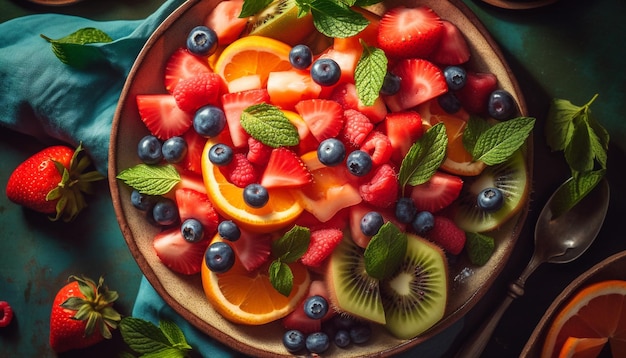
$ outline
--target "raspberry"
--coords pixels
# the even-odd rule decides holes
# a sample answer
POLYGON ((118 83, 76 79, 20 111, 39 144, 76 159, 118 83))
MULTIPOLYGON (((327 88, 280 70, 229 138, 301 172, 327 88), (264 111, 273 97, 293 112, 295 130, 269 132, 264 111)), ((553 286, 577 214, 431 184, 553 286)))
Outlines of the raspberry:
POLYGON ((0 301, 0 328, 8 326, 12 320, 13 316, 13 311, 10 305, 5 301, 0 301))
POLYGON ((458 255, 464 248, 466 240, 465 232, 461 229, 449 218, 441 216, 435 216, 433 228, 426 234, 427 238, 432 241, 451 254, 458 255))
POLYGON ((347 140, 348 142, 357 147, 361 146, 374 127, 369 118, 357 110, 351 109, 346 109, 344 112, 344 127, 342 131, 341 136, 347 140))
POLYGON ((389 164, 384 164, 375 170, 374 174, 368 183, 364 184, 359 187, 359 191, 364 201, 376 207, 383 208, 387 208, 395 204, 397 196, 398 196, 399 184, 395 171, 389 164))
POLYGON ((179 108, 184 111, 193 113, 201 107, 207 105, 218 105, 222 85, 221 78, 218 74, 212 73, 201 73, 190 78, 180 80, 173 91, 173 95, 179 108))
POLYGON ((373 165, 376 166, 389 162, 390 159, 393 153, 393 148, 390 139, 386 135, 379 131, 372 131, 367 137, 362 145, 360 149, 366 152, 371 156, 373 165))
POLYGON ((270 146, 264 144, 258 140, 251 136, 248 139, 248 147, 247 159, 253 164, 260 166, 264 166, 268 163, 272 150, 270 146))
POLYGON ((341 230, 333 228, 327 228, 323 229, 319 229, 311 232, 309 248, 301 258, 302 263, 307 266, 316 267, 320 266, 322 262, 326 259, 339 244, 343 238, 343 234, 341 230))
POLYGON ((259 176, 255 168, 243 153, 235 153, 232 161, 228 165, 219 167, 221 172, 229 182, 239 187, 243 188, 250 184, 257 182, 259 176))

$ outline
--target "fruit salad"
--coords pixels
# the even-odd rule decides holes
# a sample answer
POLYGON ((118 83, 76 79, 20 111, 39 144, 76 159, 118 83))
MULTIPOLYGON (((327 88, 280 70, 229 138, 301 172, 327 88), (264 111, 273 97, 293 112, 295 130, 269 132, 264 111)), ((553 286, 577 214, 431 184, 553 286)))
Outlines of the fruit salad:
POLYGON ((167 55, 161 93, 140 93, 134 97, 140 117, 149 133, 137 142, 137 164, 116 174, 129 188, 130 201, 159 230, 151 243, 161 263, 180 275, 199 275, 207 301, 216 312, 234 324, 257 326, 279 321, 284 330, 283 347, 288 353, 323 353, 332 348, 366 344, 379 326, 402 341, 423 335, 445 316, 451 288, 449 269, 463 255, 476 267, 488 262, 497 245, 491 235, 521 210, 527 200, 528 182, 524 147, 535 120, 521 115, 514 96, 501 88, 495 74, 482 72, 471 66, 471 49, 459 28, 427 6, 382 8, 344 4, 333 0, 316 0, 308 7, 294 0, 260 1, 225 0, 216 4, 201 23, 194 24, 175 52, 167 55))

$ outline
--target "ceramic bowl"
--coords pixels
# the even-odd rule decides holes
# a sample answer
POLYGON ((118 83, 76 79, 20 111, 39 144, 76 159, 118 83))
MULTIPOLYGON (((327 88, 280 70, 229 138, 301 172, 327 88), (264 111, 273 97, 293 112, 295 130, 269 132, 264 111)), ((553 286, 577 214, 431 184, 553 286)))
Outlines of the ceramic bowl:
MULTIPOLYGON (((216 313, 206 299, 202 288, 200 275, 182 276, 171 271, 161 263, 155 254, 151 242, 158 229, 150 224, 130 203, 130 188, 115 179, 118 172, 139 163, 135 149, 140 138, 148 133, 139 116, 134 98, 137 94, 164 93, 163 74, 166 60, 173 51, 184 45, 184 39, 191 28, 202 23, 204 18, 218 2, 217 0, 193 0, 185 3, 163 22, 146 43, 130 72, 122 92, 113 124, 110 149, 109 174, 112 198, 121 229, 129 248, 142 271, 156 290, 173 309, 202 331, 233 348, 251 356, 265 356, 288 355, 281 342, 283 328, 277 323, 261 326, 243 326, 230 323, 216 313)), ((527 204, 524 209, 493 234, 497 242, 495 253, 487 264, 481 267, 472 266, 463 256, 449 269, 450 279, 449 298, 445 317, 427 332, 411 340, 397 340, 381 328, 376 330, 372 340, 366 345, 353 347, 349 350, 329 351, 330 356, 381 356, 390 355, 406 350, 431 338, 456 322, 480 300, 504 266, 511 253, 526 218, 527 204)), ((494 73, 498 78, 500 86, 512 93, 519 103, 522 114, 526 114, 525 104, 515 79, 497 46, 480 22, 460 0, 443 1, 437 0, 396 0, 387 2, 376 11, 403 4, 410 6, 427 5, 434 9, 441 17, 450 21, 460 28, 468 40, 472 53, 471 68, 494 73)), ((529 183, 532 183, 532 140, 528 140, 527 150, 529 183)))

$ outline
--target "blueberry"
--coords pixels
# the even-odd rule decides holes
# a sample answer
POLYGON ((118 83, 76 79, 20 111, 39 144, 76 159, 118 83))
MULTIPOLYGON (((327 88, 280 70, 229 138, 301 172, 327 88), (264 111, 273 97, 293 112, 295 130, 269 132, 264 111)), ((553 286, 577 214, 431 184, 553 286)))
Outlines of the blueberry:
POLYGON ((225 220, 220 222, 217 229, 220 236, 225 239, 231 241, 235 241, 239 239, 241 235, 241 232, 237 224, 230 220, 225 220))
POLYGON ((357 323, 357 321, 354 317, 347 315, 343 314, 339 314, 339 315, 334 316, 332 320, 333 325, 338 329, 343 330, 348 330, 357 323))
POLYGON ((364 235, 368 236, 372 236, 376 234, 384 223, 384 219, 382 215, 378 212, 374 211, 370 211, 363 216, 360 222, 360 228, 364 235))
POLYGON ((312 66, 310 71, 311 77, 313 81, 322 86, 331 86, 337 83, 341 76, 341 70, 338 64, 333 60, 329 58, 322 58, 315 61, 312 66))
POLYGON ((412 199, 407 197, 402 197, 397 201, 395 209, 395 215, 398 220, 402 223, 407 223, 412 222, 417 212, 417 210, 412 199))
POLYGON ((348 346, 351 342, 351 340, 350 335, 348 331, 343 329, 338 329, 340 330, 337 330, 334 336, 334 342, 337 347, 344 348, 348 346))
POLYGON ((504 196, 501 190, 497 188, 490 187, 482 190, 479 194, 477 198, 477 204, 479 208, 485 211, 489 212, 493 212, 499 210, 502 206, 504 202, 504 196))
POLYGON ((160 225, 165 226, 172 225, 179 219, 178 214, 178 209, 176 204, 174 200, 164 197, 159 199, 152 209, 152 215, 155 222, 160 225))
POLYGON ((316 332, 311 334, 306 337, 305 346, 311 353, 318 354, 325 352, 329 348, 330 344, 329 338, 327 334, 323 332, 316 332))
POLYGON ((464 87, 467 82, 467 75, 466 71, 462 67, 456 66, 448 66, 443 71, 445 79, 449 89, 454 91, 459 90, 464 87))
POLYGON ((181 225, 181 232, 184 239, 189 242, 193 243, 201 241, 204 237, 204 227, 200 221, 196 219, 190 218, 184 221, 181 225))
POLYGON ((145 135, 139 142, 137 151, 139 159, 143 162, 147 164, 156 164, 161 161, 163 157, 162 150, 162 144, 160 140, 156 137, 152 135, 145 135))
POLYGON ((401 84, 401 78, 398 76, 390 72, 387 72, 384 78, 380 93, 384 95, 393 95, 400 91, 401 84))
POLYGON ((344 144, 339 140, 335 138, 329 138, 322 141, 319 145, 317 149, 317 157, 321 163, 327 166, 335 166, 341 164, 345 158, 346 154, 346 150, 344 144))
POLYGON ((434 227, 434 217, 432 213, 427 211, 421 211, 416 214, 414 219, 411 224, 416 233, 420 235, 424 235, 434 227))
POLYGON ((227 165, 232 161, 234 154, 233 149, 229 146, 225 144, 221 143, 217 143, 212 146, 209 150, 208 157, 209 157, 209 161, 215 165, 219 166, 223 166, 227 165))
POLYGON ((199 56, 208 56, 212 54, 216 51, 218 44, 218 38, 216 32, 212 29, 205 26, 197 26, 190 31, 187 38, 186 45, 187 49, 192 53, 199 56))
POLYGON ((285 332, 283 336, 283 344, 287 350, 291 353, 295 353, 305 348, 305 337, 303 333, 298 330, 293 329, 285 332))
POLYGON ((438 103, 444 111, 448 113, 453 114, 459 111, 462 107, 462 103, 454 93, 450 92, 447 92, 437 97, 438 103))
POLYGON ((268 202, 269 198, 269 194, 266 188, 259 184, 254 183, 248 185, 244 188, 243 195, 244 202, 248 205, 254 208, 260 208, 264 206, 268 202))
POLYGON ((138 190, 134 189, 131 194, 131 204, 136 208, 141 211, 146 211, 151 210, 157 201, 157 197, 140 193, 138 190))
POLYGON ((512 95, 508 92, 504 90, 495 90, 490 94, 487 107, 489 115, 495 119, 500 120, 507 120, 512 118, 516 112, 517 108, 515 100, 512 95))
POLYGON ((319 295, 316 295, 309 297, 305 300, 304 305, 304 311, 307 316, 312 319, 320 319, 325 316, 328 311, 329 307, 327 300, 323 297, 319 295))
POLYGON ((302 70, 308 68, 312 64, 313 56, 312 50, 308 46, 300 44, 293 47, 290 51, 289 55, 289 59, 291 64, 294 68, 302 70))
POLYGON ((196 112, 193 119, 193 126, 195 131, 200 135, 207 138, 217 136, 222 132, 226 125, 226 118, 223 110, 218 107, 210 105, 201 107, 196 112))
POLYGON ((162 148, 163 158, 169 163, 177 163, 181 161, 185 156, 187 154, 188 148, 187 142, 183 138, 178 136, 175 136, 168 139, 163 143, 162 148))
POLYGON ((233 265, 235 260, 235 254, 231 246, 224 242, 217 241, 210 244, 205 253, 205 259, 207 267, 213 272, 219 273, 223 273, 228 271, 233 265))
POLYGON ((357 344, 362 344, 367 342, 371 337, 371 327, 367 324, 360 324, 352 327, 349 331, 351 341, 357 344))
POLYGON ((353 175, 358 176, 364 176, 368 174, 371 170, 373 165, 371 157, 367 152, 360 150, 355 150, 348 155, 346 161, 346 165, 348 169, 353 175))

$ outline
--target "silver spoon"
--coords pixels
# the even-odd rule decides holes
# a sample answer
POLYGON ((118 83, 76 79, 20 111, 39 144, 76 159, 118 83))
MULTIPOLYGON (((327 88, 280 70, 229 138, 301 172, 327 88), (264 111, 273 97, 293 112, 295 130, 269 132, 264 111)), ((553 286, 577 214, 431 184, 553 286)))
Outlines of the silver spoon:
POLYGON ((609 186, 605 178, 594 189, 574 207, 556 218, 552 220, 552 211, 555 195, 551 195, 540 214, 535 229, 535 245, 534 252, 528 264, 518 279, 509 285, 507 295, 500 305, 483 325, 463 345, 455 357, 462 358, 472 358, 480 356, 502 316, 514 299, 523 295, 525 282, 538 266, 545 262, 552 263, 567 263, 577 258, 585 252, 595 239, 602 226, 608 209, 609 199, 609 186))

